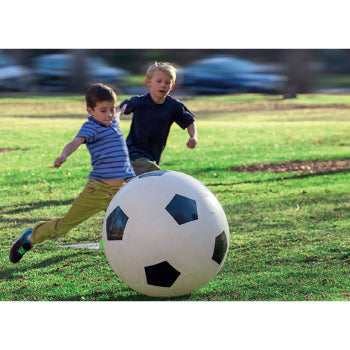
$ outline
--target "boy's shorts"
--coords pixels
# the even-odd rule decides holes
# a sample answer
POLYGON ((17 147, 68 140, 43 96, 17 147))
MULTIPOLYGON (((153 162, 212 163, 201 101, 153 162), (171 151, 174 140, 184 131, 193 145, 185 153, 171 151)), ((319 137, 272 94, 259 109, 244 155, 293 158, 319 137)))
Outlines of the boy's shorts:
POLYGON ((160 170, 160 168, 156 163, 156 162, 144 157, 140 157, 142 158, 138 158, 135 160, 131 161, 131 164, 133 168, 136 175, 137 176, 147 172, 155 171, 160 170))

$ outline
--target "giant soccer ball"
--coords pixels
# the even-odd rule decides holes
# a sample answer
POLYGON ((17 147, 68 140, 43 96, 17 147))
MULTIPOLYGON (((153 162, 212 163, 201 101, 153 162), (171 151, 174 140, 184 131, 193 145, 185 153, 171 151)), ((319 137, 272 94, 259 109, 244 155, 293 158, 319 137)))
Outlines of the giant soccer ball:
POLYGON ((209 189, 199 181, 188 175, 173 171, 156 171, 141 175, 133 179, 120 189, 110 203, 107 209, 103 224, 103 244, 106 256, 111 267, 126 284, 140 293, 150 296, 166 297, 190 294, 205 285, 214 278, 221 268, 227 255, 229 244, 229 227, 224 211, 217 199, 209 189))

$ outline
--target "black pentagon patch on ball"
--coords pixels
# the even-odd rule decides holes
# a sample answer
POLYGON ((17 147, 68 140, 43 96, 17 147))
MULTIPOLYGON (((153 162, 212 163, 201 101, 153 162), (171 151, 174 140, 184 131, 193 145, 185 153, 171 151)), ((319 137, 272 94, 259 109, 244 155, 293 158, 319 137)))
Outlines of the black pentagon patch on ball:
POLYGON ((169 213, 176 221, 180 225, 196 220, 198 220, 198 215, 196 201, 187 197, 176 194, 167 206, 166 209, 169 213))
POLYGON ((224 257, 228 247, 226 236, 224 230, 222 233, 215 238, 215 245, 213 254, 212 259, 220 265, 224 257))
POLYGON ((124 232, 128 219, 128 217, 122 210, 118 205, 110 214, 107 219, 106 226, 107 240, 122 240, 124 232))
POLYGON ((169 172, 164 170, 165 171, 160 170, 162 171, 154 171, 143 174, 138 176, 140 178, 150 177, 157 176, 161 176, 167 172, 169 172))
POLYGON ((148 285, 152 285, 162 287, 171 287, 181 273, 178 271, 166 261, 163 262, 153 265, 145 267, 145 272, 148 285))

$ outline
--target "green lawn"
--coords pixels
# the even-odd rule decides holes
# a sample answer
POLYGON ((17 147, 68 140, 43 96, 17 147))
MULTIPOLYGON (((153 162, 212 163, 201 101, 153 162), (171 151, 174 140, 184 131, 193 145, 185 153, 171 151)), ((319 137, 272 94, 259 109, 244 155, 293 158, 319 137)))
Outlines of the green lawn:
MULTIPOLYGON (((186 147, 187 133, 176 126, 172 127, 167 147, 162 157, 161 168, 184 172, 200 180, 215 194, 225 210, 229 224, 231 241, 227 260, 218 275, 204 287, 188 296, 171 299, 197 301, 215 300, 238 301, 296 301, 315 300, 330 301, 350 299, 350 277, 348 272, 350 263, 350 211, 349 170, 322 174, 312 173, 241 173, 230 171, 230 167, 260 163, 274 163, 292 160, 350 159, 350 95, 300 95, 297 99, 283 100, 280 96, 246 95, 181 98, 196 115, 199 135, 199 146, 192 151, 186 147)), ((0 98, 0 149, 18 149, 0 153, 1 167, 1 199, 0 300, 81 301, 105 300, 134 301, 164 300, 141 295, 124 284, 113 271, 101 251, 93 250, 57 248, 63 244, 98 242, 101 237, 102 212, 64 236, 38 245, 16 265, 9 263, 8 251, 12 243, 25 227, 32 226, 39 220, 49 220, 64 214, 85 184, 90 168, 89 154, 85 147, 79 148, 59 170, 51 166, 66 143, 74 137, 86 117, 84 99, 76 96, 52 96, 32 97, 14 95, 0 98)), ((121 127, 126 136, 130 123, 130 118, 123 117, 121 127)))

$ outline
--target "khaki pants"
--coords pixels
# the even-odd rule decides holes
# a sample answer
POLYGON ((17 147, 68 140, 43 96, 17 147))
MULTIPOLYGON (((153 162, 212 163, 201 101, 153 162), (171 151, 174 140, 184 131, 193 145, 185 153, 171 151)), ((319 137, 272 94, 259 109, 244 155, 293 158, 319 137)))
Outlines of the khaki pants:
POLYGON ((31 240, 33 244, 39 243, 51 238, 66 234, 70 230, 93 215, 103 210, 106 211, 107 207, 114 196, 121 187, 113 187, 94 179, 89 178, 88 182, 83 190, 73 203, 66 215, 60 218, 46 222, 40 222, 35 226, 31 235, 31 240))
POLYGON ((147 172, 155 171, 160 170, 160 168, 156 163, 152 161, 147 158, 139 158, 131 162, 131 164, 133 168, 136 175, 137 176, 147 172))

